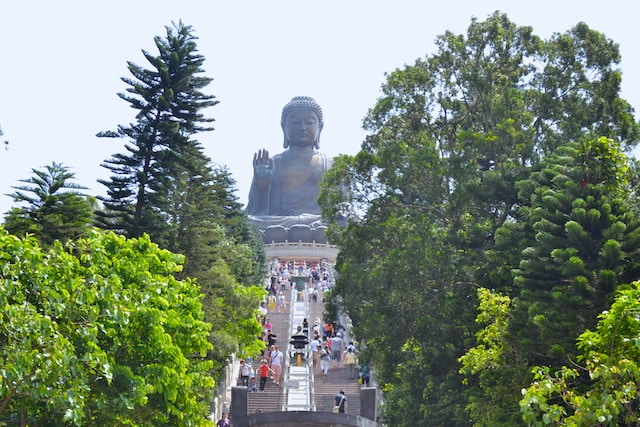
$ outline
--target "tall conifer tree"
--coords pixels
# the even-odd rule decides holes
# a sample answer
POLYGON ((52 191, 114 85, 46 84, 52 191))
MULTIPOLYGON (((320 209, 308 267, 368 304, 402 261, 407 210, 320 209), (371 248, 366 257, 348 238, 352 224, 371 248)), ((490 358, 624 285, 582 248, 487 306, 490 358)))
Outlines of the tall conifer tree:
POLYGON ((168 233, 167 228, 171 221, 170 205, 177 206, 177 188, 185 183, 186 175, 197 176, 208 169, 199 145, 192 137, 199 132, 213 130, 205 125, 214 120, 204 116, 203 110, 218 103, 213 96, 204 94, 201 90, 211 82, 211 78, 201 76, 204 57, 197 53, 196 39, 190 26, 180 23, 171 28, 167 27, 167 38, 155 37, 155 43, 160 55, 155 56, 143 49, 143 55, 151 65, 152 69, 146 69, 128 61, 128 69, 134 78, 121 78, 129 87, 118 96, 129 103, 137 112, 137 122, 126 126, 119 125, 117 130, 98 133, 102 137, 127 138, 126 153, 116 153, 102 165, 113 173, 110 179, 99 181, 107 187, 108 197, 102 199, 106 209, 99 214, 103 227, 121 232, 130 237, 139 237, 144 231, 154 238, 160 238, 168 233))
POLYGON ((525 204, 520 211, 535 233, 535 238, 523 252, 522 259, 516 273, 516 294, 512 335, 519 338, 517 346, 528 354, 531 364, 559 366, 575 359, 574 348, 575 341, 580 333, 595 326, 598 315, 608 307, 618 286, 638 279, 640 260, 640 225, 626 203, 628 163, 613 141, 602 138, 596 141, 575 142, 563 146, 557 154, 547 156, 532 173, 530 178, 519 183, 520 194, 525 204))
POLYGON ((99 133, 100 137, 127 138, 126 153, 116 153, 102 165, 114 173, 109 180, 99 181, 107 186, 108 197, 103 199, 105 208, 100 214, 101 226, 134 238, 145 233, 160 246, 185 256, 184 269, 176 276, 197 278, 203 292, 206 320, 215 325, 211 337, 214 350, 211 354, 220 369, 230 353, 245 349, 250 353, 258 351, 257 337, 261 329, 254 316, 263 289, 252 285, 258 284, 262 258, 251 243, 250 233, 241 237, 237 231, 249 225, 234 194, 234 182, 222 167, 214 168, 195 137, 198 133, 213 130, 206 125, 214 120, 204 116, 203 110, 219 103, 212 97, 201 92, 213 79, 202 76, 204 57, 198 54, 193 29, 180 23, 167 30, 166 38, 154 37, 159 56, 142 51, 152 69, 146 69, 129 61, 128 68, 134 78, 122 78, 129 86, 126 94, 117 94, 137 111, 136 122, 127 126, 118 126, 118 130, 99 133), (236 265, 244 265, 245 271, 237 270, 236 265))

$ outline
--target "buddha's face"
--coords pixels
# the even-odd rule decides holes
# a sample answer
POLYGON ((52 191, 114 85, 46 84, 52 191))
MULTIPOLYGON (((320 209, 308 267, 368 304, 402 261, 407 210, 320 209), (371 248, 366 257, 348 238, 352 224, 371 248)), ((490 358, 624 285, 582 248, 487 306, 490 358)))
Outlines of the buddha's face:
POLYGON ((287 116, 283 125, 284 135, 290 146, 303 147, 313 146, 317 141, 322 128, 321 124, 317 115, 312 109, 297 108, 292 110, 287 116))

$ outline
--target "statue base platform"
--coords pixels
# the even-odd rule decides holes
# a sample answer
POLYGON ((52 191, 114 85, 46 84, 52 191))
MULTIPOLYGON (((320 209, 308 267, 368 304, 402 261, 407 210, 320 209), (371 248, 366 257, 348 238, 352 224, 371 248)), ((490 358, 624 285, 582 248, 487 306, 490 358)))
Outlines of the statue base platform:
POLYGON ((267 260, 277 259, 282 260, 295 260, 311 262, 325 260, 332 263, 336 263, 336 258, 339 251, 337 246, 326 244, 313 242, 309 243, 305 242, 284 242, 280 243, 272 243, 264 245, 267 260))
POLYGON ((259 229, 265 244, 291 242, 303 242, 310 243, 314 242, 324 244, 329 244, 326 235, 326 226, 322 225, 317 226, 304 224, 295 224, 287 227, 280 225, 272 225, 265 228, 259 227, 259 229))
POLYGON ((338 248, 328 242, 326 234, 327 227, 318 221, 311 224, 305 224, 269 225, 265 227, 265 223, 261 221, 253 221, 250 216, 249 219, 258 229, 262 237, 267 259, 293 260, 314 262, 325 260, 335 263, 338 252, 338 248))

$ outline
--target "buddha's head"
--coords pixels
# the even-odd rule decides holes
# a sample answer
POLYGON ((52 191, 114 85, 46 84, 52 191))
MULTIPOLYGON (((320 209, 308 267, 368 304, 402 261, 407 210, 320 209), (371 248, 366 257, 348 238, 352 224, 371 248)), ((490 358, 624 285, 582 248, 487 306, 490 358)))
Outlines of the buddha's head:
POLYGON ((292 145, 295 146, 304 147, 313 145, 317 150, 319 147, 319 140, 323 125, 323 116, 322 109, 313 98, 304 96, 294 97, 282 110, 281 123, 284 135, 284 149, 292 145))

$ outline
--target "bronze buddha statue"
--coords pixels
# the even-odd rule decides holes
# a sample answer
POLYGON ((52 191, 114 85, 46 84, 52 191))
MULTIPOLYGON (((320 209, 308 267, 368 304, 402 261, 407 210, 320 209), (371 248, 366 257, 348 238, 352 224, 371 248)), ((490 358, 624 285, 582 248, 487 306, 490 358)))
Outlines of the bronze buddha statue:
POLYGON ((296 225, 303 224, 314 228, 321 225, 321 210, 317 201, 319 193, 318 185, 325 171, 333 165, 333 160, 319 151, 319 139, 323 126, 323 118, 322 109, 313 98, 300 96, 292 99, 282 110, 281 125, 284 135, 284 152, 273 157, 269 157, 269 151, 263 149, 254 154, 253 161, 254 174, 249 196, 247 211, 250 220, 263 230, 271 226, 280 226, 287 229, 296 225))

